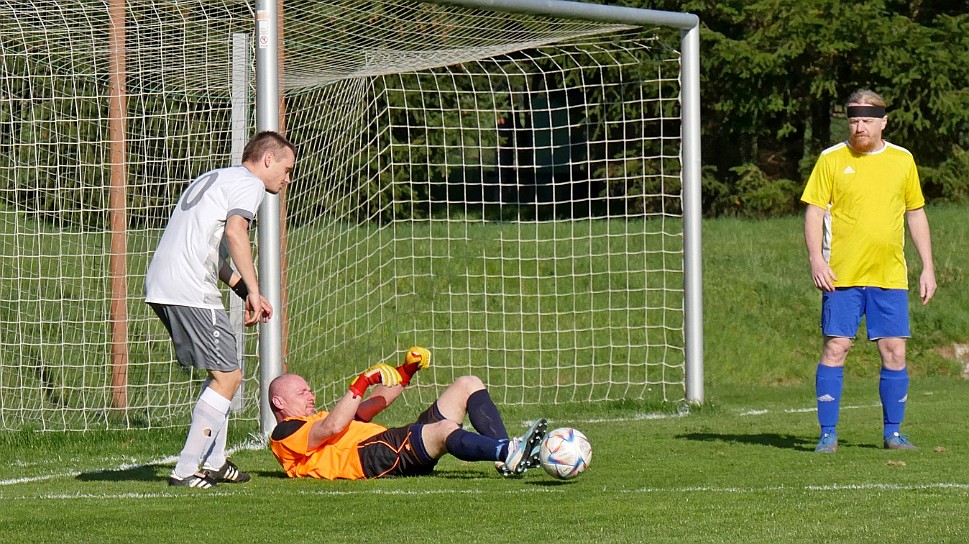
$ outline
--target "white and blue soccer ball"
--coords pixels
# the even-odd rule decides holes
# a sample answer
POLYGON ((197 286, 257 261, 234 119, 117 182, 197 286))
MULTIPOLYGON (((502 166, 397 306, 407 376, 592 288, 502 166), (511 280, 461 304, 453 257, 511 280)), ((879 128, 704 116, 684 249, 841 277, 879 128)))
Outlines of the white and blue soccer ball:
POLYGON ((552 477, 563 480, 568 480, 576 477, 587 469, 592 457, 592 450, 590 442, 585 435, 576 429, 564 427, 555 429, 547 433, 540 446, 539 459, 542 468, 552 477))

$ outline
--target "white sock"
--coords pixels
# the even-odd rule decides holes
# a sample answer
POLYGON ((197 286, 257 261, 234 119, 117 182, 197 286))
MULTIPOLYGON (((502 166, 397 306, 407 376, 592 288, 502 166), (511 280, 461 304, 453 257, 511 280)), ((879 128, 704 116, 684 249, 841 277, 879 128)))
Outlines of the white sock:
POLYGON ((224 465, 227 459, 226 454, 226 448, 228 429, 228 416, 226 416, 226 420, 218 434, 209 451, 203 458, 203 464, 202 468, 208 470, 218 470, 224 465))
POLYGON ((204 454, 209 451, 226 423, 231 401, 220 395, 210 388, 206 387, 202 392, 193 410, 192 421, 184 447, 172 472, 172 476, 181 479, 186 478, 197 472, 202 461, 204 454))

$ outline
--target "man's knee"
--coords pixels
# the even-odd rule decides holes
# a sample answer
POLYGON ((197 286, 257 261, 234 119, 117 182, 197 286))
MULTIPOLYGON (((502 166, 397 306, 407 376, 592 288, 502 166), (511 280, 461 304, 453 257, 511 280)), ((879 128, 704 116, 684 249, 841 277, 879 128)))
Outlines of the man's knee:
POLYGON ((447 437, 460 428, 458 424, 452 421, 446 419, 430 424, 426 424, 422 426, 421 433, 421 438, 425 450, 431 458, 437 459, 446 452, 446 443, 447 437))
POLYGON ((878 340, 879 351, 882 359, 882 366, 889 370, 902 370, 906 368, 906 341, 902 338, 884 338, 878 340))
POLYGON ((484 389, 485 386, 482 380, 476 376, 472 375, 466 375, 458 378, 453 382, 454 386, 458 387, 468 393, 468 395, 478 390, 484 389))
POLYGON ((847 355, 853 344, 852 338, 838 337, 828 337, 825 341, 822 356, 822 364, 829 366, 843 366, 847 355))
POLYGON ((214 390, 227 398, 231 398, 239 388, 243 380, 243 375, 240 369, 227 372, 219 371, 210 371, 211 382, 208 387, 214 390))

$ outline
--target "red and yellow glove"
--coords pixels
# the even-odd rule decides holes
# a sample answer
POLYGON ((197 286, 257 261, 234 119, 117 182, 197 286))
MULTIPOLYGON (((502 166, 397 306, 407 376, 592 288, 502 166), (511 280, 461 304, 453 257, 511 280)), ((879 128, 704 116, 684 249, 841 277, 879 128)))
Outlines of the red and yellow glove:
POLYGON ((402 380, 401 376, 397 369, 384 363, 379 363, 367 369, 351 382, 348 390, 357 397, 363 397, 369 386, 381 383, 386 386, 390 387, 400 384, 402 380))
POLYGON ((409 349, 405 355, 404 363, 396 368, 401 377, 400 383, 405 386, 409 385, 410 381, 415 373, 419 370, 427 368, 430 364, 431 355, 429 350, 426 348, 415 346, 409 349))

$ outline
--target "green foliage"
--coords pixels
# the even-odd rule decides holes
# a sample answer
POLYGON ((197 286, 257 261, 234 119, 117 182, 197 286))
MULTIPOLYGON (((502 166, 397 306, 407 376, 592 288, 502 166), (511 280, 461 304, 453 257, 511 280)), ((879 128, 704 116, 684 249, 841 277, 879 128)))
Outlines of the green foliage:
MULTIPOLYGON (((705 184, 705 190, 715 190, 715 195, 705 195, 705 202, 746 202, 750 197, 750 162, 771 180, 805 180, 819 151, 836 142, 830 125, 842 115, 843 101, 857 88, 871 88, 886 97, 890 112, 886 138, 913 151, 920 168, 950 170, 952 166, 942 166, 950 157, 953 144, 966 148, 969 135, 969 19, 964 2, 952 0, 931 3, 882 0, 847 2, 837 0, 727 0, 632 2, 628 5, 694 12, 701 18, 701 73, 703 161, 714 169, 721 185, 705 184)), ((945 189, 926 191, 933 201, 959 200, 969 188, 969 178, 951 177, 935 182, 945 189)), ((736 212, 727 205, 707 213, 736 212)), ((770 213, 784 213, 783 205, 770 213)))
POLYGON ((801 187, 799 183, 784 179, 770 180, 757 165, 746 163, 730 170, 737 175, 737 215, 748 217, 767 217, 792 213, 799 208, 798 199, 801 187))
POLYGON ((923 187, 927 197, 955 203, 964 203, 969 202, 969 152, 957 145, 952 145, 950 157, 936 167, 929 167, 921 169, 923 187))

